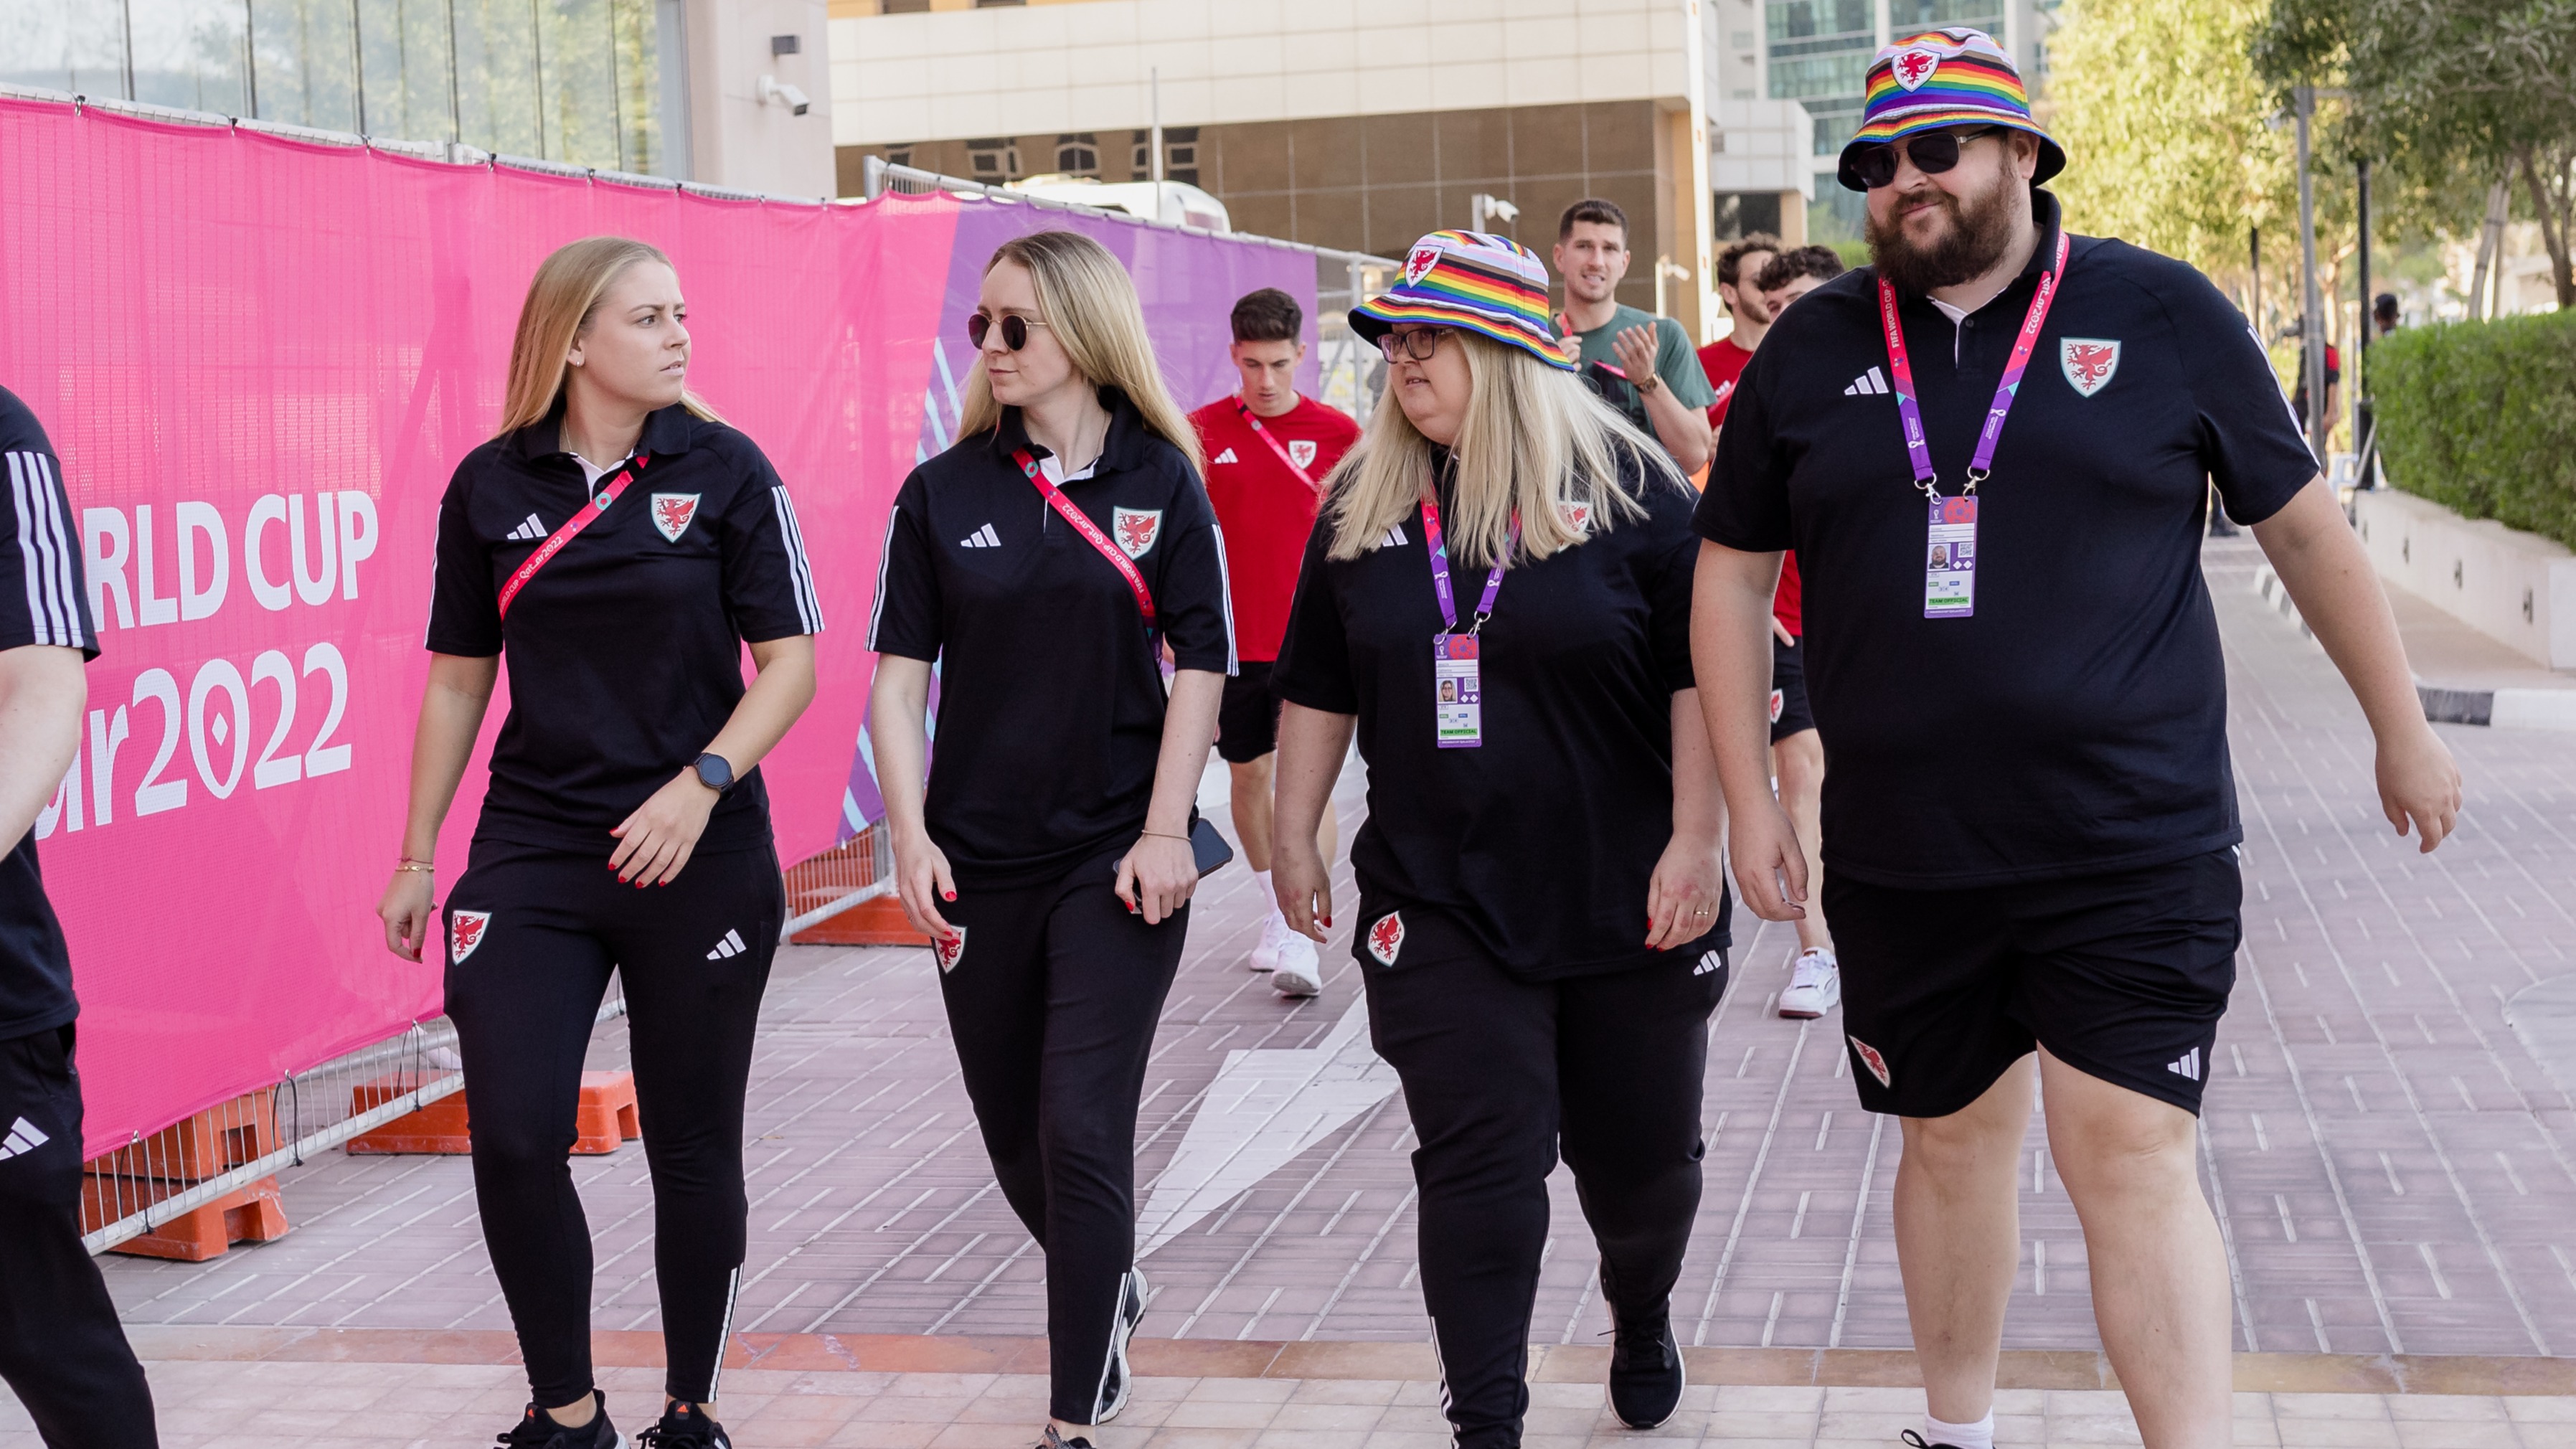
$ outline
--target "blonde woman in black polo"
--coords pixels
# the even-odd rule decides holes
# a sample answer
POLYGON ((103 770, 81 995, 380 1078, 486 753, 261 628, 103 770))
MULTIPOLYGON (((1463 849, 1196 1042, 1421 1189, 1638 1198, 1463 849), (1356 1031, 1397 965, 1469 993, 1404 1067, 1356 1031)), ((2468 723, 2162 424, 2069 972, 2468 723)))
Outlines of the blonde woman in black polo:
POLYGON ((685 390, 690 350, 680 283, 666 257, 641 242, 600 236, 560 248, 536 272, 520 320, 501 432, 461 461, 441 505, 428 645, 433 654, 416 737, 403 853, 380 906, 391 950, 416 961, 433 918, 434 848, 505 657, 513 685, 466 871, 446 899, 446 995, 464 1060, 476 1189, 487 1243, 528 1367, 533 1402, 501 1443, 526 1449, 613 1449, 622 1444, 590 1375, 590 1239, 568 1166, 583 1057, 610 971, 621 974, 656 1209, 655 1256, 668 1365, 665 1412, 639 1442, 669 1448, 729 1445, 710 1403, 745 1246, 744 1106, 757 1012, 785 913, 759 763, 812 699, 819 610, 787 489, 756 446, 685 390), (758 674, 746 689, 739 664, 747 642, 758 674))

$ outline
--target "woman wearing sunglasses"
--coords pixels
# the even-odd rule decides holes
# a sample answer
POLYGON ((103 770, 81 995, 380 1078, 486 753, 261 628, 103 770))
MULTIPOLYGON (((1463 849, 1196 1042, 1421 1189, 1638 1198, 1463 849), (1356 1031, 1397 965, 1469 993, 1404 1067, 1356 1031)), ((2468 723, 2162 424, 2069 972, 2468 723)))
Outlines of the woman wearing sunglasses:
POLYGON ((1179 961, 1197 868, 1188 836, 1233 645, 1221 536, 1201 481, 1197 434, 1163 388, 1131 279, 1105 248, 1081 234, 1051 230, 1006 242, 989 262, 966 334, 978 350, 955 446, 917 468, 899 492, 888 527, 869 645, 880 653, 870 713, 876 770, 887 803, 902 910, 934 942, 944 1000, 969 1094, 1005 1197, 1046 1253, 1052 1393, 1044 1446, 1080 1445, 1127 1397, 1126 1344, 1144 1310, 1144 1284, 1133 1268, 1133 1135, 1143 1077, 1159 1012, 1179 961), (925 783, 925 708, 933 661, 942 661, 937 760, 925 783), (1178 667, 1167 699, 1158 661, 1166 641, 1178 667))
POLYGON ((1499 236, 1439 231, 1415 244, 1401 284, 1349 314, 1389 359, 1388 390, 1356 448, 1329 477, 1274 678, 1283 699, 1273 881, 1289 924, 1320 941, 1335 912, 1314 830, 1354 734, 1369 770, 1369 817, 1351 847, 1359 897, 1355 941, 1376 1048, 1398 1071, 1416 1132, 1422 1281, 1458 1445, 1507 1449, 1521 1439, 1530 1317, 1550 1217, 1546 1178, 1562 1150, 1600 1249, 1600 1281, 1616 1333, 1609 1402, 1624 1423, 1651 1428, 1677 1408, 1684 1380, 1668 1307, 1699 1198, 1705 1024, 1725 985, 1728 901, 1719 861, 1721 814, 1691 671, 1687 632, 1695 557, 1690 492, 1660 448, 1587 390, 1548 324, 1546 274, 1535 255, 1499 236))

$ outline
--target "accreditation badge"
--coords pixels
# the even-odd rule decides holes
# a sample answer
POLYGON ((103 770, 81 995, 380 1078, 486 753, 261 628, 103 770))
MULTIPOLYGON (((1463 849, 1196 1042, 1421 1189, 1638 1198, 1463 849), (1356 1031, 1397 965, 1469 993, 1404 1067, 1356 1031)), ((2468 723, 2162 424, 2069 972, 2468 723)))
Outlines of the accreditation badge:
POLYGON ((1481 703, 1479 641, 1474 634, 1442 633, 1434 636, 1434 670, 1436 743, 1439 748, 1472 748, 1481 746, 1481 703))
POLYGON ((1929 499, 1929 522, 1925 574, 1924 613, 1926 618, 1972 617, 1973 613, 1979 499, 1973 496, 1937 497, 1929 499))

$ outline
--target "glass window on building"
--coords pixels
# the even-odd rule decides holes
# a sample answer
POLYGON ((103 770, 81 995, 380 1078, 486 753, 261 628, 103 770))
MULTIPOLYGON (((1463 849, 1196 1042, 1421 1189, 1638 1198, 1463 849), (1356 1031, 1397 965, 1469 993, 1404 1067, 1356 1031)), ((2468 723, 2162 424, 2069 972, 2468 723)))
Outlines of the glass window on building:
POLYGON ((1100 170, 1099 147, 1095 132, 1058 135, 1055 156, 1057 173, 1076 176, 1096 176, 1100 170))
POLYGON ((1868 66, 1877 46, 1872 0, 1766 0, 1765 13, 1769 54, 1769 87, 1772 98, 1799 100, 1813 121, 1812 150, 1817 155, 1834 154, 1857 124, 1868 66))
POLYGON ((0 81, 423 144, 458 142, 488 151, 613 170, 682 177, 687 173, 681 0, 10 0, 0 6, 0 81))

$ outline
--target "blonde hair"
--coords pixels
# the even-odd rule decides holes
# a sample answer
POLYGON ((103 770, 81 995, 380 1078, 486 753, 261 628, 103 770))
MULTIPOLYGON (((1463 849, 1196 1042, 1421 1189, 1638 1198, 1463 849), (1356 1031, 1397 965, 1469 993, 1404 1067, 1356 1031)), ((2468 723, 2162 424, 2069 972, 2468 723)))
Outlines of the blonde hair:
MULTIPOLYGON (((1466 414, 1454 444, 1455 496, 1442 527, 1453 562, 1488 568, 1504 551, 1513 514, 1521 520, 1521 557, 1535 561, 1582 542, 1585 534, 1566 520, 1567 505, 1589 505, 1591 529, 1608 530, 1621 517, 1644 517, 1644 507, 1620 477, 1623 459, 1643 479, 1683 483, 1662 450, 1599 399, 1578 377, 1523 352, 1460 328, 1446 334, 1464 349, 1471 389, 1466 414)), ((1359 442, 1326 479, 1323 514, 1335 528, 1328 557, 1347 561, 1376 546, 1392 528, 1414 515, 1431 474, 1434 445, 1411 423, 1390 387, 1382 397, 1359 442)))
MULTIPOLYGON (((1116 387, 1136 407, 1147 429, 1182 451, 1194 472, 1204 473, 1204 460, 1197 433, 1164 386, 1132 280, 1118 261, 1100 243, 1081 233, 1049 229, 1005 241, 988 261, 985 274, 1009 260, 1029 271, 1038 302, 1038 319, 1050 327, 1078 375, 1095 387, 1116 387)), ((969 376, 958 432, 962 438, 998 428, 1004 409, 993 397, 980 354, 969 376)))
MULTIPOLYGON (((549 255, 532 278, 514 338, 502 419, 495 436, 503 436, 548 418, 561 406, 569 375, 568 351, 590 323, 602 296, 627 268, 641 261, 671 266, 667 254, 645 242, 614 236, 597 236, 569 243, 549 255)), ((693 392, 683 390, 681 404, 699 417, 722 422, 718 414, 693 392)))

